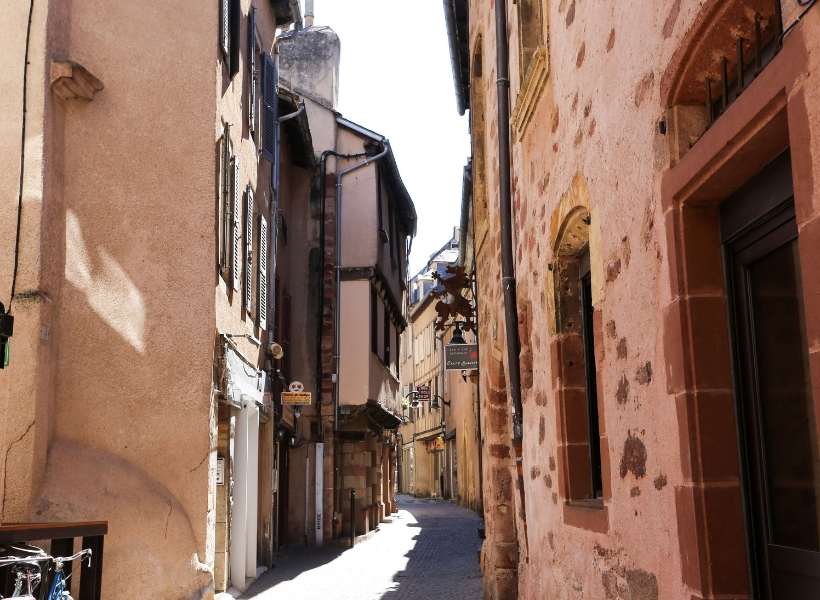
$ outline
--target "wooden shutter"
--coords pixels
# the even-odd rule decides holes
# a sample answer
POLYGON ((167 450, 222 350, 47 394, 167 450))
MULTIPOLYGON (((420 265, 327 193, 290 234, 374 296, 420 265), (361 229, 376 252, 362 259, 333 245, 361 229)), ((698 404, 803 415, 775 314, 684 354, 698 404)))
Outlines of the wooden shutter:
POLYGON ((256 110, 256 91, 257 85, 256 64, 257 60, 256 45, 256 8, 252 6, 249 13, 248 24, 248 44, 249 86, 248 109, 248 126, 251 133, 255 132, 256 110))
POLYGON ((261 146, 262 156, 272 163, 275 157, 276 141, 278 133, 278 111, 277 78, 276 64, 270 54, 265 53, 263 65, 262 116, 262 142, 261 146))
POLYGON ((229 59, 230 47, 230 0, 219 0, 220 4, 220 48, 225 59, 229 59))
POLYGON ((220 175, 221 225, 220 238, 220 272, 224 274, 229 271, 232 215, 232 199, 230 191, 230 186, 232 178, 231 161, 230 126, 225 123, 222 144, 220 175))
POLYGON ((245 233, 245 285, 244 298, 245 310, 250 314, 252 310, 253 288, 253 233, 254 211, 254 193, 249 185, 246 194, 245 233))
POLYGON ((268 225, 265 217, 260 215, 258 255, 258 266, 259 270, 258 279, 259 283, 258 300, 258 324, 261 329, 265 329, 267 325, 268 293, 267 277, 268 257, 268 225))
POLYGON ((242 207, 240 187, 240 161, 238 156, 233 157, 233 193, 232 197, 233 201, 232 220, 232 262, 233 284, 234 290, 239 290, 241 285, 241 221, 242 207))

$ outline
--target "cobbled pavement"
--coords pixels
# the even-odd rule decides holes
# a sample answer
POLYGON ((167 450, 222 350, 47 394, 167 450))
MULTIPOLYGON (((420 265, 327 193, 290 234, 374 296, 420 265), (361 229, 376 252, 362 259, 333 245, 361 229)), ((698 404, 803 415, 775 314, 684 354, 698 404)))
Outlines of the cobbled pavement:
POLYGON ((399 513, 392 516, 392 522, 381 525, 379 530, 350 550, 331 546, 303 551, 294 551, 276 561, 276 566, 261 576, 241 599, 256 600, 482 600, 482 594, 478 555, 480 544, 477 532, 480 520, 476 514, 453 503, 399 496, 399 513))

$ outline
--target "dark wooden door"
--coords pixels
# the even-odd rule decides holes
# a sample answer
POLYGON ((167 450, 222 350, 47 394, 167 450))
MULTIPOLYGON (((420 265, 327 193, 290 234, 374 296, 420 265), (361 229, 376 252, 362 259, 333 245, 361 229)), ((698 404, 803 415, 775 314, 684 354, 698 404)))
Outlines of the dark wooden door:
POLYGON ((788 153, 773 163, 721 208, 734 346, 737 406, 744 480, 752 583, 757 600, 806 600, 820 597, 820 456, 818 452, 818 424, 810 383, 799 256, 788 153))

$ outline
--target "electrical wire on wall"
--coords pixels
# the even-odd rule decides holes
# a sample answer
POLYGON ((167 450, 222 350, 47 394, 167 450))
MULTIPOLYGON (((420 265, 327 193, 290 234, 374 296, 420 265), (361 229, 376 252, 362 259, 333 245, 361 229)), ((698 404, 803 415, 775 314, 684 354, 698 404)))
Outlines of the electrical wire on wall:
POLYGON ((818 0, 797 0, 797 2, 800 6, 805 7, 803 10, 783 32, 781 35, 781 39, 785 38, 786 35, 791 32, 794 28, 816 4, 818 0))
POLYGON ((23 70, 22 115, 20 161, 20 171, 18 189, 18 199, 14 253, 14 258, 10 297, 8 305, 8 313, 12 313, 12 304, 14 299, 19 265, 19 254, 21 231, 23 200, 26 130, 27 114, 27 83, 29 60, 29 52, 34 0, 30 0, 29 6, 24 61, 23 70))

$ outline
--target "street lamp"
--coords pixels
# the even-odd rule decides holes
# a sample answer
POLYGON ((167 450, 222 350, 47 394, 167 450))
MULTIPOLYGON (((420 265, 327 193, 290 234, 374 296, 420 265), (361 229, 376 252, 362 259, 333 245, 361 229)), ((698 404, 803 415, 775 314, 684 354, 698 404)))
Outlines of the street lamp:
POLYGON ((460 322, 456 322, 454 325, 455 329, 453 333, 452 337, 450 341, 451 344, 466 344, 466 341, 463 335, 463 331, 462 331, 460 322))

